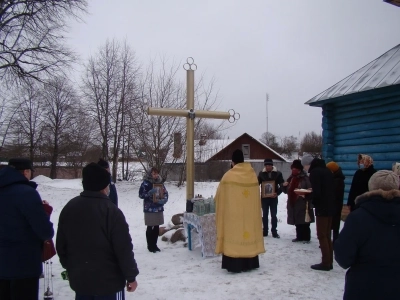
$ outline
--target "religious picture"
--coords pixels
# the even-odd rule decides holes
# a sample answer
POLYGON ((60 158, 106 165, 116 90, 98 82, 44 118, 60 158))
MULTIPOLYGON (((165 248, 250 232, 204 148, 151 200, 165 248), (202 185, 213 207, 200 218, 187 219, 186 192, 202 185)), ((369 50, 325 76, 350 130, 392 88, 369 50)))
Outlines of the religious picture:
POLYGON ((268 197, 271 194, 275 193, 275 181, 263 181, 261 185, 261 197, 264 198, 268 197))
POLYGON ((156 203, 161 199, 165 198, 164 197, 164 188, 162 184, 153 184, 153 189, 154 189, 158 190, 153 194, 153 202, 156 203))

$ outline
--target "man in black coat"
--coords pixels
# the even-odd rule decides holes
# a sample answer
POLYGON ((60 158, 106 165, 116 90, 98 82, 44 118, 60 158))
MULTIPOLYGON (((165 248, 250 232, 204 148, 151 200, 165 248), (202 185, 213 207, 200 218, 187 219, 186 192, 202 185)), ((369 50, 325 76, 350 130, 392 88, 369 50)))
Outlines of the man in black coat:
POLYGON ((116 188, 115 184, 112 180, 112 176, 111 176, 109 164, 106 160, 102 159, 99 159, 98 164, 107 170, 110 174, 110 191, 108 196, 111 201, 118 207, 118 197, 116 188))
POLYGON ((128 292, 133 292, 137 286, 136 277, 139 273, 134 256, 133 247, 128 225, 122 212, 111 202, 107 196, 109 192, 109 173, 102 167, 95 163, 89 163, 82 171, 83 178, 82 182, 84 191, 78 196, 69 201, 60 213, 56 245, 61 264, 67 270, 71 288, 76 292, 76 300, 85 300, 95 296, 102 296, 102 299, 123 299, 125 284, 128 292))
POLYGON ((315 270, 328 271, 332 269, 333 257, 333 251, 331 237, 332 218, 335 213, 335 204, 334 181, 332 172, 327 168, 324 160, 318 158, 314 158, 310 165, 309 171, 311 184, 312 188, 313 204, 315 208, 316 222, 317 235, 320 245, 322 256, 322 262, 311 266, 311 268, 315 270))
POLYGON ((336 162, 332 161, 326 164, 328 169, 330 169, 333 175, 334 179, 335 202, 335 213, 332 220, 332 236, 333 234, 332 242, 334 243, 337 238, 338 238, 339 234, 340 225, 341 219, 341 214, 343 206, 345 185, 344 183, 345 177, 340 166, 336 162))
POLYGON ((282 192, 282 185, 284 181, 281 172, 276 169, 273 165, 273 160, 268 158, 264 160, 264 169, 260 172, 258 176, 258 181, 260 185, 265 181, 274 181, 274 187, 275 191, 268 196, 261 199, 262 204, 263 216, 263 236, 268 236, 268 231, 269 223, 268 214, 270 209, 271 215, 271 223, 272 227, 271 230, 273 238, 281 238, 277 232, 277 213, 278 197, 282 192))
POLYGON ((41 198, 36 190, 37 184, 30 181, 33 169, 32 163, 29 159, 19 158, 14 158, 9 160, 8 166, 0 170, 0 300, 23 299, 38 300, 39 286, 39 278, 42 273, 42 251, 44 240, 51 240, 54 234, 53 225, 50 221, 48 216, 45 212, 41 198))
POLYGON ((346 274, 343 300, 374 299, 396 300, 400 299, 400 257, 399 253, 400 245, 400 203, 399 178, 396 174, 390 171, 382 170, 373 174, 369 181, 369 191, 356 198, 355 203, 356 209, 350 213, 338 238, 334 244, 335 258, 339 265, 345 269, 349 268, 346 274))

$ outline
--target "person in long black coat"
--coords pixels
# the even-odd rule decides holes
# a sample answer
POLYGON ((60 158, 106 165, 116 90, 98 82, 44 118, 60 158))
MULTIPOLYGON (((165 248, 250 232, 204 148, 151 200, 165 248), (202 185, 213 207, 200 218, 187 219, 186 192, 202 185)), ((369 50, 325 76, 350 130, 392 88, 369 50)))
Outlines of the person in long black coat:
POLYGON ((339 237, 334 244, 335 259, 341 267, 345 269, 349 268, 346 274, 343 300, 374 299, 396 300, 400 298, 400 257, 399 253, 400 245, 400 203, 399 178, 392 171, 377 171, 370 179, 369 184, 370 191, 358 197, 355 202, 356 209, 347 218, 339 237))
POLYGON ((355 208, 355 202, 356 197, 368 191, 368 182, 371 177, 376 171, 373 165, 373 160, 370 156, 363 154, 358 154, 358 162, 359 169, 355 173, 353 177, 349 193, 347 205, 350 207, 350 211, 353 211, 355 208))
POLYGON ((309 168, 310 178, 312 188, 313 204, 315 208, 316 222, 317 235, 319 242, 322 256, 321 263, 315 264, 311 266, 312 270, 329 271, 332 269, 333 257, 333 251, 331 237, 332 218, 335 213, 335 206, 334 183, 332 172, 327 168, 324 159, 314 158, 309 168))
POLYGON ((335 203, 335 208, 334 206, 335 211, 334 215, 332 219, 332 233, 333 235, 332 240, 333 244, 338 237, 340 226, 341 218, 341 214, 343 205, 344 195, 345 184, 344 183, 345 177, 340 166, 336 162, 332 161, 327 164, 327 168, 330 169, 333 174, 334 180, 335 203))

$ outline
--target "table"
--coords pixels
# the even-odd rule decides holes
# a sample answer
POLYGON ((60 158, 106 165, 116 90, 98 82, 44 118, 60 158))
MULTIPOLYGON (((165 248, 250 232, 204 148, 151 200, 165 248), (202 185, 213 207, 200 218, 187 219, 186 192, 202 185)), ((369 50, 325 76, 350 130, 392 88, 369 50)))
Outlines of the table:
POLYGON ((192 248, 191 229, 194 228, 198 231, 199 237, 201 243, 202 255, 204 257, 209 257, 218 256, 215 254, 216 240, 216 232, 215 213, 206 214, 202 216, 199 216, 193 213, 184 213, 183 221, 184 227, 187 232, 188 240, 188 248, 191 252, 192 248))

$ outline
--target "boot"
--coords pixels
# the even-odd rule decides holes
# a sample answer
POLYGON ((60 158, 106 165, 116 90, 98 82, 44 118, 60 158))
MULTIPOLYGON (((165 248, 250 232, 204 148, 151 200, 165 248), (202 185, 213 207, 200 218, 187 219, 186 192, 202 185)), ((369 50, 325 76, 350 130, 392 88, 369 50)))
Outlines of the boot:
POLYGON ((332 265, 327 266, 322 264, 323 263, 321 263, 317 264, 311 265, 311 268, 315 270, 322 271, 329 271, 333 269, 332 265))
POLYGON ((152 231, 146 230, 146 234, 147 246, 148 251, 154 253, 156 252, 154 248, 153 243, 152 231))
POLYGON ((279 239, 280 237, 278 233, 276 232, 272 232, 273 239, 274 238, 275 238, 279 239))
POLYGON ((156 227, 154 227, 152 233, 152 237, 153 247, 154 253, 156 252, 160 252, 161 250, 157 247, 157 243, 159 234, 159 230, 158 226, 156 227))

